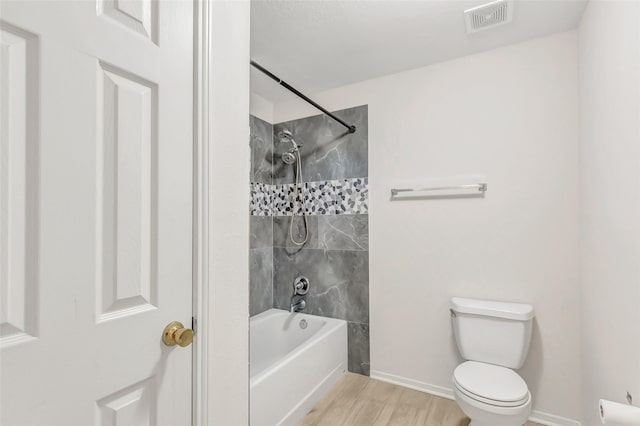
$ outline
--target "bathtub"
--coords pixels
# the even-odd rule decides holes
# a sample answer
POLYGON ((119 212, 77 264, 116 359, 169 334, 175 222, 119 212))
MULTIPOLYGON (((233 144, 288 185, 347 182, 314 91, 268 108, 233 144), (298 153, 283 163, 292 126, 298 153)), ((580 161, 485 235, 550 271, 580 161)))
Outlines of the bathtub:
POLYGON ((290 313, 284 310, 270 309, 250 319, 250 426, 294 425, 301 420, 338 380, 347 371, 347 325, 346 321, 298 313, 290 313))

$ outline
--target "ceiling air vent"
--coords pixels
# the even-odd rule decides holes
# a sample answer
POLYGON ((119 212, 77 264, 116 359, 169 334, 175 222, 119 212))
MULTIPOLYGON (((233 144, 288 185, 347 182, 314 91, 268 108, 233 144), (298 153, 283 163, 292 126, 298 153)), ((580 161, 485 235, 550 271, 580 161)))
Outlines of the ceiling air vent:
POLYGON ((510 22, 512 20, 513 4, 513 0, 499 0, 489 3, 468 9, 464 11, 467 33, 473 33, 487 29, 510 22))

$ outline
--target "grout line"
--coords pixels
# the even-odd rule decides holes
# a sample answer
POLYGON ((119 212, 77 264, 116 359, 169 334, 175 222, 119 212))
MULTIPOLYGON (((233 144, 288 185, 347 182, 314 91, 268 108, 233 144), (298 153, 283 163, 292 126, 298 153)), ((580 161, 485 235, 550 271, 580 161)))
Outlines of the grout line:
MULTIPOLYGON (((325 252, 334 251, 340 252, 344 251, 349 252, 355 252, 360 253, 369 252, 369 250, 364 250, 342 249, 333 249, 313 248, 302 248, 298 251, 302 251, 305 250, 310 251, 312 250, 325 252)), ((298 248, 296 247, 292 247, 288 246, 286 247, 274 246, 273 249, 289 249, 298 248)))

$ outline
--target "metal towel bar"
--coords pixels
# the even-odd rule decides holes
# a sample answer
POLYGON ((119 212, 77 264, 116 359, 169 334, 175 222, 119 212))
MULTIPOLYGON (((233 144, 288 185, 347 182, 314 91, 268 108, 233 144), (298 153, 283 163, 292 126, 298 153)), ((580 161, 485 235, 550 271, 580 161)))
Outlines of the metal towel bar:
POLYGON ((487 183, 477 183, 475 184, 471 184, 448 186, 433 187, 421 188, 413 188, 391 189, 391 195, 395 196, 402 192, 427 192, 431 191, 454 190, 463 190, 476 189, 480 192, 484 192, 487 191, 487 183))

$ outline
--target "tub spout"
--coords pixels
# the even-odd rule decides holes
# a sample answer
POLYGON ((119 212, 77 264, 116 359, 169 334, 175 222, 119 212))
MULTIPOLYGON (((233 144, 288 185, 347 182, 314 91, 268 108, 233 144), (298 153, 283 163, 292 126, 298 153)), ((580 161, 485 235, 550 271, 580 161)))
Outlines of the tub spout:
POLYGON ((302 310, 306 307, 306 303, 304 299, 300 299, 290 305, 290 313, 299 312, 302 310))

